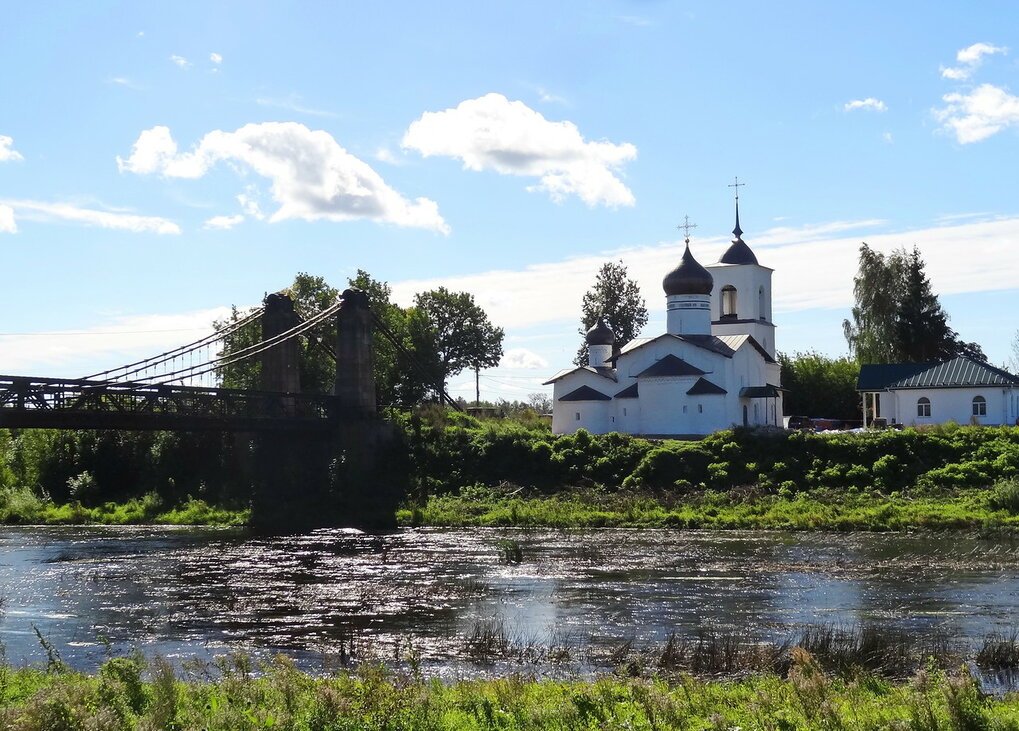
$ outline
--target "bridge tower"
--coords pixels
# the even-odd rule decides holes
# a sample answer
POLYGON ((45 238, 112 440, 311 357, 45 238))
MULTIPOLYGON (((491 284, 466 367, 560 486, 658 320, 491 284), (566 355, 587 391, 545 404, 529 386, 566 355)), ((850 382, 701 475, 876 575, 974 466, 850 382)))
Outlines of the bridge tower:
MULTIPOLYGON (((300 393, 301 389, 299 367, 299 338, 291 337, 264 351, 260 354, 261 362, 260 387, 262 391, 280 393, 300 393)), ((261 317, 262 341, 266 342, 293 329, 302 322, 295 309, 293 301, 288 295, 281 293, 272 293, 265 298, 263 313, 261 317)))

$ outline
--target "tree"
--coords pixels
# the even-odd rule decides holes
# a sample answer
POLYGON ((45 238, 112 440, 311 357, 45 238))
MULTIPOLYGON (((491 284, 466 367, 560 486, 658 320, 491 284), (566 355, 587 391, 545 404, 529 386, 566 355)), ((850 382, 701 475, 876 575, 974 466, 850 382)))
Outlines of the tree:
POLYGON ((925 362, 965 356, 984 361, 986 357, 978 344, 963 342, 948 324, 948 319, 925 273, 925 264, 916 246, 910 251, 899 249, 886 256, 872 250, 865 243, 861 245, 859 271, 854 280, 855 305, 852 310, 853 322, 844 321, 843 328, 851 351, 860 363, 925 362))
POLYGON ((796 353, 792 355, 779 353, 778 359, 782 369, 782 386, 787 389, 783 404, 785 412, 789 414, 850 420, 858 420, 860 416, 860 397, 856 390, 860 368, 856 361, 848 357, 831 358, 813 351, 796 353))
POLYGON ((574 362, 580 366, 588 365, 588 348, 584 335, 601 317, 614 334, 618 345, 624 344, 637 337, 649 319, 645 301, 642 297, 637 282, 629 278, 626 266, 620 261, 603 264, 591 289, 584 294, 582 302, 581 344, 574 362))
POLYGON ((1019 330, 1017 330, 1014 335, 1011 345, 1011 352, 1010 367, 1013 374, 1019 374, 1019 330))
POLYGON ((491 323, 483 309, 475 303, 472 295, 466 292, 452 292, 443 287, 415 295, 415 307, 425 317, 424 321, 416 320, 411 323, 410 332, 412 342, 423 349, 429 344, 434 350, 438 363, 435 385, 439 393, 444 392, 447 379, 467 368, 475 370, 476 382, 481 368, 497 366, 503 354, 504 331, 491 323))

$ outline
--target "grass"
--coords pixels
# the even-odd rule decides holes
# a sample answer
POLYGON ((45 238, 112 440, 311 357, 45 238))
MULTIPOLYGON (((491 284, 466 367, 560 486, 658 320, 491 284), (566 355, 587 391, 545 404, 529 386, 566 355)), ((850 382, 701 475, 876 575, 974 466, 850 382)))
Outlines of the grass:
POLYGON ((56 504, 38 497, 27 489, 0 490, 0 523, 19 525, 62 525, 79 524, 130 525, 147 524, 237 526, 246 525, 250 517, 250 510, 232 510, 211 506, 199 499, 190 499, 181 505, 169 507, 164 504, 158 496, 153 493, 121 503, 108 502, 91 508, 78 503, 56 504))
POLYGON ((827 675, 809 651, 794 649, 787 675, 764 674, 726 681, 705 681, 689 675, 632 678, 618 675, 585 680, 538 680, 517 675, 497 679, 444 682, 424 677, 417 668, 400 673, 372 664, 327 677, 307 676, 282 656, 256 669, 248 662, 226 660, 188 678, 178 677, 168 663, 158 659, 147 665, 140 657, 111 659, 95 675, 0 667, 0 728, 27 731, 172 729, 176 731, 270 729, 333 731, 344 729, 661 729, 750 730, 865 729, 962 731, 1019 728, 1019 696, 987 697, 964 669, 951 673, 923 669, 907 681, 896 683, 865 673, 841 677, 827 675))
POLYGON ((967 489, 943 493, 890 493, 822 489, 792 494, 764 493, 752 490, 723 492, 703 491, 684 495, 631 491, 610 492, 593 489, 571 489, 551 494, 514 494, 471 488, 458 495, 433 496, 423 505, 406 505, 396 514, 401 525, 460 527, 475 526, 565 527, 593 528, 597 527, 881 531, 917 528, 937 530, 952 529, 1012 532, 1019 530, 1019 515, 989 499, 989 490, 967 489))

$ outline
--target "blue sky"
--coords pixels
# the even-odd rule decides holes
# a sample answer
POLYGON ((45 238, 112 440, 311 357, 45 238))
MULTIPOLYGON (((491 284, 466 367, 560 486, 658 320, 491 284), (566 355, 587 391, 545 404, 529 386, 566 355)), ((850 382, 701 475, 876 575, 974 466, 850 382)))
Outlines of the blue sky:
MULTIPOLYGON (((762 264, 774 267, 779 350, 844 353, 840 322, 848 315, 857 246, 864 240, 883 250, 918 244, 955 328, 1000 364, 1010 357, 1019 279, 1019 226, 1015 166, 1019 144, 1019 10, 1011 3, 798 3, 616 2, 580 3, 94 3, 8 3, 0 29, 0 243, 6 275, 0 293, 0 372, 77 376, 195 338, 225 306, 252 304, 306 270, 341 286, 359 267, 392 284, 400 302, 438 283, 472 291, 506 333, 507 359, 482 379, 483 397, 523 398, 574 356, 581 297, 602 262, 621 258, 641 284, 651 313, 648 333, 665 327, 661 278, 683 252, 676 225, 687 213, 696 224, 692 251, 705 264, 718 257, 733 225, 731 181, 741 177, 741 227, 762 264)), ((457 394, 473 392, 467 374, 452 383, 457 394)))

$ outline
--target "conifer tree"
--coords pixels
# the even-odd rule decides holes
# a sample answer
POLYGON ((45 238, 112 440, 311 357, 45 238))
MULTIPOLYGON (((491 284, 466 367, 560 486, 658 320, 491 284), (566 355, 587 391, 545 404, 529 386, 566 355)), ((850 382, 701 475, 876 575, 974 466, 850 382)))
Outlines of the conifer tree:
POLYGON ((629 278, 626 266, 621 261, 602 264, 591 289, 584 294, 582 302, 582 321, 580 329, 581 344, 574 362, 580 366, 588 365, 588 347, 584 337, 600 316, 614 334, 617 346, 624 345, 637 336, 648 321, 648 312, 637 282, 629 278))

